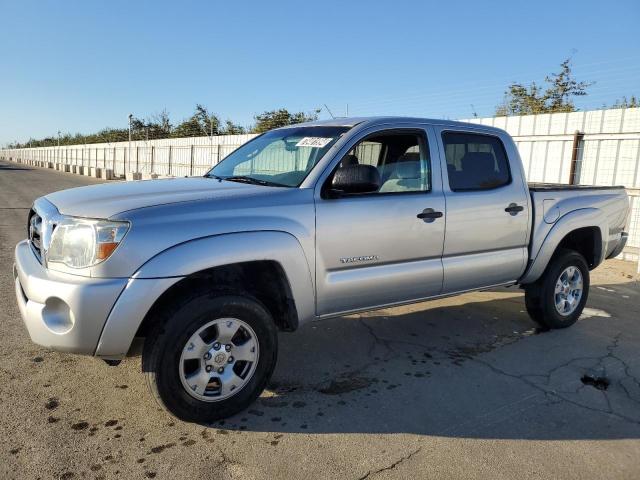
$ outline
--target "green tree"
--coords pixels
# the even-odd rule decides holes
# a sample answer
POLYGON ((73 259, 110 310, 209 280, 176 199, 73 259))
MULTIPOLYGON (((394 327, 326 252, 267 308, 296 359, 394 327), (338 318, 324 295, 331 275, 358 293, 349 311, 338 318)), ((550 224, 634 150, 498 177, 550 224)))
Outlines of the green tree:
MULTIPOLYGON (((131 121, 131 134, 132 140, 149 140, 165 138, 170 136, 172 129, 168 114, 164 111, 145 119, 133 118, 131 121)), ((124 141, 128 139, 128 131, 126 131, 126 138, 121 138, 121 134, 118 134, 119 141, 124 141)), ((106 141, 104 140, 96 140, 97 141, 106 141)))
POLYGON ((219 117, 209 112, 207 108, 200 104, 197 104, 193 115, 181 123, 171 132, 171 136, 177 138, 182 137, 205 136, 210 136, 219 135, 221 132, 219 117))
POLYGON ((569 58, 560 63, 560 71, 545 77, 546 87, 542 87, 532 81, 528 86, 517 82, 512 83, 507 89, 503 102, 496 107, 496 116, 524 115, 563 112, 572 112, 577 110, 574 103, 574 98, 587 95, 587 90, 594 82, 577 81, 573 75, 571 67, 571 59, 569 58))
POLYGON ((203 136, 200 124, 196 118, 192 116, 179 124, 175 127, 170 136, 174 138, 188 137, 199 136, 203 136))
POLYGON ((226 135, 234 135, 245 134, 246 130, 242 125, 236 124, 230 120, 226 120, 224 125, 221 130, 221 134, 226 135))
POLYGON ((631 95, 628 100, 626 96, 621 97, 623 99, 617 99, 615 103, 610 108, 620 109, 625 108, 636 108, 640 107, 640 101, 635 95, 631 95))
POLYGON ((209 113, 208 109, 200 104, 197 104, 194 116, 198 121, 200 125, 204 135, 211 136, 220 134, 220 121, 219 117, 213 114, 209 113))
POLYGON ((302 112, 292 113, 283 108, 277 110, 267 111, 257 115, 253 118, 257 121, 252 129, 253 133, 262 133, 275 128, 310 121, 317 120, 319 111, 319 109, 309 113, 302 112))
MULTIPOLYGON (((219 116, 210 112, 204 105, 197 104, 192 115, 175 126, 171 121, 169 113, 165 110, 145 118, 133 117, 131 121, 131 136, 133 140, 150 140, 154 139, 235 134, 246 134, 248 129, 230 120, 221 121, 219 116)), ((54 146, 59 145, 70 145, 121 142, 129 140, 129 130, 128 125, 125 129, 108 127, 94 133, 83 134, 79 133, 66 133, 38 139, 31 139, 25 143, 17 142, 7 145, 11 148, 20 148, 54 146)), ((291 113, 284 108, 263 113, 255 117, 257 122, 254 131, 261 132, 278 127, 317 119, 320 109, 310 113, 301 112, 291 113)))

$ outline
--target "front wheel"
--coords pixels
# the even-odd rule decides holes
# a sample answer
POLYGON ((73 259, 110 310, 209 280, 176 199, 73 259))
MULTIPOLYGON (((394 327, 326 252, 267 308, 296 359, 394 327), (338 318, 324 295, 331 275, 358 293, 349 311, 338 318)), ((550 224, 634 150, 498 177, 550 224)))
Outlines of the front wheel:
POLYGON ((580 316, 587 301, 590 283, 589 270, 585 259, 581 254, 572 250, 562 250, 551 260, 542 277, 534 284, 525 286, 525 302, 527 310, 531 318, 543 327, 555 329, 568 327, 574 324, 580 316))
POLYGON ((182 420, 203 423, 209 423, 235 414, 249 406, 263 391, 275 367, 277 356, 277 332, 272 317, 262 304, 251 297, 228 295, 217 296, 206 293, 183 301, 168 316, 147 338, 143 354, 143 366, 151 391, 162 406, 182 420))

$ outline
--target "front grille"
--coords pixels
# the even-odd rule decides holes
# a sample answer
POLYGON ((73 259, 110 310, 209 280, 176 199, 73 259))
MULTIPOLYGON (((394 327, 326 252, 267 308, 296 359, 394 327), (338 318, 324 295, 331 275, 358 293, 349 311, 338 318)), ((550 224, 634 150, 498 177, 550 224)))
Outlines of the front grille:
POLYGON ((36 255, 41 262, 42 260, 42 219, 38 213, 35 210, 31 209, 28 219, 28 237, 33 250, 36 255))

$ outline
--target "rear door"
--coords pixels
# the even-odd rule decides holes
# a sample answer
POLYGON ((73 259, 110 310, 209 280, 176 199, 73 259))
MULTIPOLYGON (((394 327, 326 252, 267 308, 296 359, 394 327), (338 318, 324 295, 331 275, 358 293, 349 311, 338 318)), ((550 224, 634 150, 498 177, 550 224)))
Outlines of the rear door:
POLYGON ((443 292, 449 293, 510 282, 518 279, 524 270, 527 258, 528 204, 529 200, 517 162, 510 164, 504 142, 499 136, 473 130, 467 130, 445 127, 436 127, 447 207, 446 237, 443 254, 444 281, 443 292))
POLYGON ((382 129, 378 128, 361 133, 338 153, 325 177, 319 182, 316 193, 316 275, 318 315, 327 315, 405 302, 437 295, 441 292, 443 271, 441 259, 445 224, 445 204, 441 186, 441 177, 434 137, 430 127, 382 129), (357 163, 377 166, 382 182, 379 192, 328 198, 323 193, 323 187, 329 182, 338 167, 357 163), (419 218, 425 210, 442 213, 440 218, 419 218))

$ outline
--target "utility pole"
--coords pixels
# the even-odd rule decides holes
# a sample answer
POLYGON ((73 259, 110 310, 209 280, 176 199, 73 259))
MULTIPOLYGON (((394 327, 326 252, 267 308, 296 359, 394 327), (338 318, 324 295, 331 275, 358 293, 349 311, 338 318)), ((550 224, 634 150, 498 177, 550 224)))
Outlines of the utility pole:
MULTIPOLYGON (((127 158, 130 168, 131 162, 130 158, 131 154, 131 147, 132 127, 132 123, 133 115, 129 113, 128 118, 129 123, 128 128, 128 147, 127 158)), ((125 173, 126 171, 126 165, 125 167, 125 173)))

